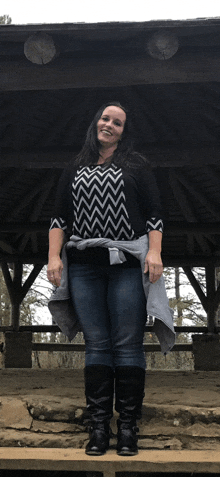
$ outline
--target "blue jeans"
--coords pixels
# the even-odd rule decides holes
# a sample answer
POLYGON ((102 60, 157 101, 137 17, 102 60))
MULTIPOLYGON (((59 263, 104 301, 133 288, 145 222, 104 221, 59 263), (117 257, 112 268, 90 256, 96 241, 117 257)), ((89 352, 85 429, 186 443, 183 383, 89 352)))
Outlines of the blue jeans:
POLYGON ((71 295, 78 318, 84 334, 86 349, 86 366, 95 365, 106 365, 113 368, 119 366, 137 366, 145 369, 145 358, 143 346, 144 328, 146 320, 146 301, 142 284, 142 273, 140 268, 125 268, 121 265, 115 265, 103 266, 87 264, 69 264, 69 285, 71 295))

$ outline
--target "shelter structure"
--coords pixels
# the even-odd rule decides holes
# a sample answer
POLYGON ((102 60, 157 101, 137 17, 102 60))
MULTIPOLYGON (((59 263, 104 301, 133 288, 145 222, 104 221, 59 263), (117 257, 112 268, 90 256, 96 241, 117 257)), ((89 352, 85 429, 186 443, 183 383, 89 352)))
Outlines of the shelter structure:
MULTIPOLYGON (((208 326, 201 329, 205 334, 196 337, 195 343, 215 348, 216 357, 220 354, 218 328, 215 318, 220 299, 220 290, 216 281, 216 269, 220 264, 220 35, 220 18, 183 21, 157 21, 138 23, 7 25, 0 25, 0 261, 12 304, 11 329, 0 329, 6 332, 9 342, 10 354, 15 343, 24 338, 26 330, 19 325, 19 307, 26 293, 47 260, 48 238, 48 228, 53 207, 57 183, 64 167, 79 150, 83 141, 87 127, 100 105, 106 101, 119 100, 133 115, 134 137, 137 150, 147 156, 153 167, 160 190, 164 209, 165 227, 163 246, 164 266, 182 266, 200 299, 208 317, 208 326), (206 271, 206 293, 201 287, 191 270, 197 266, 204 266, 206 271), (22 266, 27 263, 33 264, 34 268, 24 284, 22 284, 22 266)), ((31 349, 25 340, 25 350, 31 349)))

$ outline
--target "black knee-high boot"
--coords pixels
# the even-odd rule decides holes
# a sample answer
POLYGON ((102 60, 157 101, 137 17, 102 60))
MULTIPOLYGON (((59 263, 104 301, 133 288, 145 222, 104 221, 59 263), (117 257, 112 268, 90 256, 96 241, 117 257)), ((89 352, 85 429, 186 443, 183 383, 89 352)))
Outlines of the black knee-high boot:
POLYGON ((86 447, 86 454, 91 455, 101 455, 105 453, 109 446, 109 426, 113 413, 114 374, 112 367, 101 365, 93 365, 85 367, 85 390, 87 406, 91 419, 90 436, 90 440, 86 447))
POLYGON ((115 371, 115 388, 116 396, 115 409, 119 414, 119 418, 117 422, 118 430, 117 453, 120 455, 134 455, 138 453, 137 440, 138 442, 137 434, 138 430, 137 425, 137 419, 141 419, 141 411, 144 394, 145 378, 145 370, 139 367, 127 366, 123 367, 117 367, 115 371))

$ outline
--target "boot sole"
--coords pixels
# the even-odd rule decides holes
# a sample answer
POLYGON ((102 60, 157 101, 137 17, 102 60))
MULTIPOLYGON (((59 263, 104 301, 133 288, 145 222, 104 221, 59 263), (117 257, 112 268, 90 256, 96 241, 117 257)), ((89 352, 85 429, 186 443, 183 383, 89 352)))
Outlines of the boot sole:
POLYGON ((88 452, 86 451, 84 452, 88 455, 95 456, 100 456, 105 454, 106 452, 107 451, 102 452, 94 451, 88 451, 88 452))
POLYGON ((124 456, 133 456, 138 454, 138 451, 132 451, 124 450, 120 450, 122 451, 117 451, 117 455, 124 456))

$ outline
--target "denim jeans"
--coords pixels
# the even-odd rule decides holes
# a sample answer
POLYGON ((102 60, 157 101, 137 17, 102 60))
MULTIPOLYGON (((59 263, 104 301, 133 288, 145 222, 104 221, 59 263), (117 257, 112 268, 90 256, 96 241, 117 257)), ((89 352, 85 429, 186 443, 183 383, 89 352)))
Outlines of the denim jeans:
POLYGON ((89 264, 74 264, 69 264, 69 285, 71 295, 78 318, 84 334, 86 349, 86 358, 85 365, 106 365, 111 367, 122 366, 137 366, 145 369, 145 358, 143 346, 144 328, 146 320, 146 300, 143 289, 141 269, 139 267, 135 268, 126 268, 121 265, 114 265, 104 266, 89 264))

